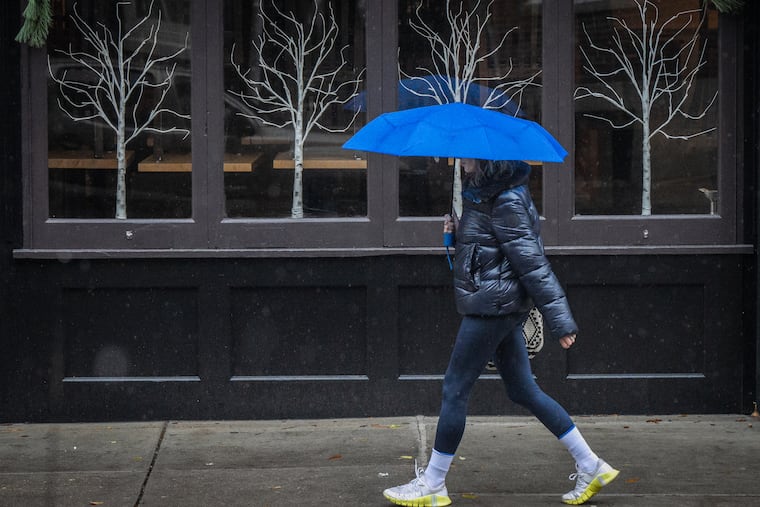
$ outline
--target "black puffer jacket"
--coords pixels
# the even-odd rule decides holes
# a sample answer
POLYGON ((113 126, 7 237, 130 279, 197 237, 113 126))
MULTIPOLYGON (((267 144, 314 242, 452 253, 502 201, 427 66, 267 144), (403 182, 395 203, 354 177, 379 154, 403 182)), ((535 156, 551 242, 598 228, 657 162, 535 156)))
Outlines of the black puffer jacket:
POLYGON ((492 316, 527 312, 535 303, 544 317, 545 325, 556 339, 578 331, 564 292, 545 255, 540 233, 539 216, 527 187, 531 167, 524 162, 508 161, 487 162, 482 181, 477 184, 466 183, 463 192, 463 214, 456 230, 455 281, 455 294, 458 313, 465 315, 492 316))

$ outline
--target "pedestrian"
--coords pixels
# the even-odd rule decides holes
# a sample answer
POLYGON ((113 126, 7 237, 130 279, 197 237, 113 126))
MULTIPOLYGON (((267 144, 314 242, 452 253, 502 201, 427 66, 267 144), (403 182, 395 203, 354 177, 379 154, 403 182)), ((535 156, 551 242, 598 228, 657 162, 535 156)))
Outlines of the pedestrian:
POLYGON ((539 216, 528 189, 530 166, 522 161, 486 161, 462 159, 464 178, 462 220, 445 216, 444 232, 455 230, 454 287, 457 310, 463 316, 443 383, 442 403, 432 452, 427 467, 416 469, 416 478, 406 484, 384 490, 384 496, 394 504, 409 506, 445 506, 451 503, 445 484, 446 476, 464 432, 468 400, 473 386, 489 360, 493 360, 504 382, 509 398, 532 412, 566 447, 576 463, 575 488, 562 496, 563 503, 577 505, 585 503, 604 486, 616 478, 619 472, 597 456, 589 446, 563 407, 539 388, 534 379, 522 333, 522 325, 534 304, 541 312, 548 330, 566 350, 575 343, 577 330, 566 296, 545 255, 540 234, 539 216))

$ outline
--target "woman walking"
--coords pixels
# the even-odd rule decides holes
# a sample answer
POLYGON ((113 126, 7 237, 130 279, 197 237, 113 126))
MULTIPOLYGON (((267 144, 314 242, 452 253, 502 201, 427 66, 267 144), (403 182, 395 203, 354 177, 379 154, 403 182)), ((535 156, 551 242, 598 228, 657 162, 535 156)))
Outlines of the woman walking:
POLYGON ((445 484, 445 479, 464 432, 469 395, 475 382, 489 360, 493 359, 504 382, 509 398, 532 412, 566 447, 576 463, 575 488, 562 496, 563 503, 577 505, 585 503, 605 485, 615 479, 619 472, 598 457, 591 449, 562 406, 542 391, 534 381, 522 332, 522 325, 533 305, 537 306, 543 315, 545 326, 565 350, 571 347, 576 339, 577 328, 565 295, 545 255, 540 234, 539 216, 528 191, 529 165, 519 161, 481 161, 464 158, 461 163, 465 173, 463 216, 457 225, 448 215, 444 224, 444 232, 456 231, 456 253, 454 263, 454 284, 457 309, 463 317, 444 379, 442 403, 433 449, 427 467, 416 470, 416 477, 409 483, 384 490, 384 496, 395 505, 422 507, 447 505, 451 503, 445 484))

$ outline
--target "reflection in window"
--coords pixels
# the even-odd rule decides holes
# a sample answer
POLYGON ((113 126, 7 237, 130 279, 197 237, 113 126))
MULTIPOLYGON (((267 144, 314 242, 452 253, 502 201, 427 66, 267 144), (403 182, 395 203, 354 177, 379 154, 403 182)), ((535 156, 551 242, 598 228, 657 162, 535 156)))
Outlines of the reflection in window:
POLYGON ((696 214, 716 213, 718 161, 717 100, 718 79, 717 12, 711 9, 705 13, 699 0, 676 2, 644 2, 639 0, 587 2, 576 0, 576 35, 579 49, 576 54, 576 149, 575 202, 577 214, 603 215, 696 214))
MULTIPOLYGON (((500 110, 505 113, 540 122, 541 80, 541 2, 532 0, 483 2, 479 1, 445 2, 423 2, 399 0, 399 80, 398 110, 444 102, 460 101, 500 110), (480 47, 474 58, 473 74, 463 77, 464 50, 454 48, 460 59, 447 65, 432 55, 433 43, 413 25, 423 25, 447 44, 454 26, 461 22, 470 14, 474 15, 470 18, 470 34, 475 38, 478 26, 484 27, 480 39, 480 47), (457 95, 457 79, 468 78, 472 83, 467 93, 457 95), (500 78, 495 80, 480 80, 484 78, 500 78), (511 86, 516 83, 526 83, 521 86, 511 86)), ((403 156, 400 161, 399 182, 399 215, 404 216, 436 216, 449 213, 452 208, 453 178, 453 160, 403 156)), ((530 188, 538 209, 542 211, 542 190, 541 165, 536 165, 531 175, 530 188)))
POLYGON ((329 2, 263 1, 259 4, 240 0, 226 0, 224 15, 225 37, 224 45, 225 127, 224 175, 227 217, 341 217, 366 216, 366 159, 342 149, 342 144, 362 126, 366 116, 365 110, 353 106, 357 98, 365 64, 365 15, 363 3, 344 0, 329 2), (318 125, 306 134, 303 153, 298 153, 298 90, 305 91, 302 109, 304 130, 311 119, 318 119, 318 125), (307 46, 313 49, 299 65, 295 45, 289 45, 289 39, 297 40, 300 25, 305 28, 307 46), (299 85, 300 72, 307 78, 315 72, 324 77, 299 85), (295 166, 301 155, 303 161, 302 182, 295 166), (295 194, 301 185, 302 206, 295 194))
POLYGON ((49 67, 48 108, 49 209, 51 217, 80 218, 175 218, 191 216, 190 167, 190 96, 189 1, 113 2, 60 0, 53 3, 54 21, 48 42, 49 67))

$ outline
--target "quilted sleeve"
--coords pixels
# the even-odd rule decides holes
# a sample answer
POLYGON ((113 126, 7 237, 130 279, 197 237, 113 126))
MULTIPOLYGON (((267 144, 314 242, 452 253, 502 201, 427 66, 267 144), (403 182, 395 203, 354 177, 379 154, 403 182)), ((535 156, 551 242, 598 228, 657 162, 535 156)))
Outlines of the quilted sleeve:
POLYGON ((498 197, 492 212, 493 228, 501 250, 518 276, 521 283, 543 315, 545 323, 553 336, 558 339, 565 335, 577 332, 577 326, 573 318, 565 293, 544 253, 535 222, 538 217, 532 215, 525 200, 518 191, 510 190, 498 197))

